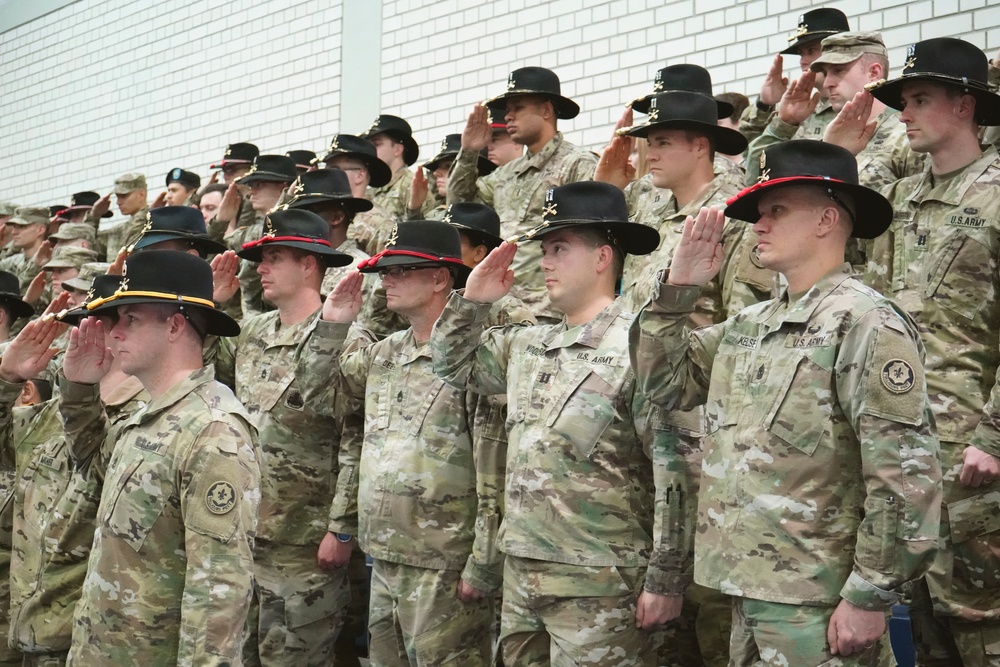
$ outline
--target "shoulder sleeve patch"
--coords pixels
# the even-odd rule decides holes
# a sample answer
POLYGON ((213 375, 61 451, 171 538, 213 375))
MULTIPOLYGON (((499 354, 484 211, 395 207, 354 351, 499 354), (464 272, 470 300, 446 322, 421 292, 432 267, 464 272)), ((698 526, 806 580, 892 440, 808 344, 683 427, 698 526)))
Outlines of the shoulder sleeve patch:
POLYGON ((926 398, 926 386, 923 366, 917 345, 911 338, 894 327, 884 327, 877 332, 869 367, 865 411, 872 415, 916 426, 922 422, 926 398))

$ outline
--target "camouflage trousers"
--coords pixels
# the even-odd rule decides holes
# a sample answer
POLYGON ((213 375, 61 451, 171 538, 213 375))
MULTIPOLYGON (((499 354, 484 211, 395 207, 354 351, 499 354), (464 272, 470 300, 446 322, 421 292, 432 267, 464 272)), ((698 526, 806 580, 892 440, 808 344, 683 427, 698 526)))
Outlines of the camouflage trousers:
POLYGON ((733 597, 732 634, 730 644, 730 667, 894 667, 896 663, 893 657, 888 634, 884 633, 870 649, 845 657, 832 655, 827 644, 827 630, 835 607, 795 605, 784 604, 739 597, 733 597))
POLYGON ((422 568, 375 559, 373 563, 369 619, 370 640, 369 653, 371 667, 436 667, 444 664, 466 667, 489 667, 492 663, 493 596, 470 602, 463 602, 456 596, 461 571, 422 568))
POLYGON ((243 649, 243 660, 247 667, 272 666, 305 667, 325 667, 331 664, 334 644, 343 625, 350 598, 347 567, 326 572, 320 569, 316 561, 318 545, 281 545, 258 541, 254 550, 255 587, 248 619, 247 637, 243 649))
POLYGON ((729 645, 732 623, 732 602, 730 597, 714 589, 692 583, 685 592, 683 605, 680 617, 657 632, 659 637, 658 662, 659 667, 726 667, 729 663, 729 645))
POLYGON ((1000 620, 969 621, 953 617, 937 616, 934 612, 931 594, 925 581, 921 580, 913 584, 910 616, 917 661, 921 667, 1000 667, 1000 620))
POLYGON ((644 568, 576 566, 508 556, 505 562, 503 603, 500 641, 504 664, 508 667, 577 667, 651 667, 656 664, 654 633, 638 630, 635 625, 636 603, 644 581, 644 568))
MULTIPOLYGON (((22 667, 65 667, 68 656, 68 650, 64 651, 48 653, 24 653, 23 661, 9 664, 18 665, 22 667)), ((0 662, 0 667, 9 663, 0 662)))
POLYGON ((368 629, 368 618, 370 583, 365 555, 356 544, 347 567, 350 590, 350 602, 347 609, 345 622, 334 647, 334 664, 338 667, 360 667, 359 657, 367 657, 368 629))

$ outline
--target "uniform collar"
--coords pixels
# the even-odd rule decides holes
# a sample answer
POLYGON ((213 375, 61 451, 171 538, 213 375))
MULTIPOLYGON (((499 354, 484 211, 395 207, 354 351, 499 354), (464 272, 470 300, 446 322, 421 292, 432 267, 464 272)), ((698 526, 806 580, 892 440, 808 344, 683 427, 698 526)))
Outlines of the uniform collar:
POLYGON ((533 168, 539 170, 543 169, 563 143, 563 137, 562 133, 557 131, 553 138, 544 146, 542 150, 535 154, 528 153, 519 161, 514 165, 513 170, 519 175, 524 173, 533 168))
POLYGON ((160 396, 150 401, 145 408, 138 411, 128 423, 140 424, 157 416, 175 405, 202 385, 214 381, 215 377, 214 365, 210 364, 194 371, 187 377, 176 383, 160 396))
POLYGON ((584 324, 570 327, 564 318, 561 324, 557 326, 558 334, 547 346, 549 350, 580 345, 594 349, 598 348, 608 330, 623 312, 623 305, 616 299, 591 320, 584 324))
MULTIPOLYGON (((788 304, 788 310, 783 319, 786 322, 803 323, 810 320, 819 304, 846 280, 855 274, 851 265, 845 262, 831 271, 823 277, 795 302, 788 304)), ((775 302, 775 308, 787 303, 789 295, 786 287, 779 298, 775 302)))
POLYGON ((969 189, 993 163, 1000 159, 996 147, 990 145, 983 150, 983 154, 977 159, 959 171, 956 175, 944 182, 935 184, 931 172, 931 160, 927 160, 926 166, 920 177, 920 181, 909 201, 912 206, 916 206, 925 201, 935 201, 946 205, 957 206, 961 203, 969 189))

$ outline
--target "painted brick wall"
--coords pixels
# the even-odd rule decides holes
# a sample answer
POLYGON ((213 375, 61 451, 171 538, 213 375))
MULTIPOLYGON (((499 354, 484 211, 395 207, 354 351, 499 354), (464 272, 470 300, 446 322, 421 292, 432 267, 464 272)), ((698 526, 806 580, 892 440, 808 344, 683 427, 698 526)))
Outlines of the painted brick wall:
MULTIPOLYGON (((84 189, 108 190, 115 175, 131 170, 144 171, 150 179, 152 199, 168 169, 178 165, 208 175, 207 167, 230 141, 252 140, 266 153, 301 147, 321 151, 336 131, 357 133, 365 128, 340 126, 342 2, 314 0, 199 0, 181 5, 143 0, 82 0, 0 35, 0 197, 31 205, 67 201, 69 193, 84 189)), ((667 64, 690 61, 710 68, 717 93, 726 90, 755 94, 775 52, 785 47, 801 13, 817 3, 794 0, 382 0, 382 110, 408 118, 427 158, 447 133, 460 131, 472 103, 503 90, 509 70, 526 65, 546 65, 559 73, 566 93, 582 105, 581 116, 560 126, 572 141, 595 149, 604 144, 624 102, 647 92, 656 69, 667 64)), ((847 11, 855 29, 883 31, 895 75, 899 71, 908 43, 938 36, 961 36, 993 55, 1000 46, 1000 6, 993 0, 837 0, 823 4, 847 11)), ((785 60, 790 74, 798 70, 797 58, 785 60)))

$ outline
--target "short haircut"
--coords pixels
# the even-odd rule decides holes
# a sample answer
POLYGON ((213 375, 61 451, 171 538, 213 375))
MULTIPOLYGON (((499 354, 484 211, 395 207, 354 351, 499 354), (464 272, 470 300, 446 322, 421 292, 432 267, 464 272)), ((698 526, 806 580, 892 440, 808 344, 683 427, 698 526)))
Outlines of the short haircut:
POLYGON ((713 162, 716 154, 715 138, 706 132, 695 129, 683 129, 682 131, 686 139, 689 143, 693 143, 697 138, 704 138, 707 140, 709 149, 708 152, 708 158, 713 162))
POLYGON ((729 116, 729 120, 735 123, 739 122, 743 112, 749 105, 749 101, 748 97, 742 94, 734 92, 723 92, 715 95, 715 99, 719 101, 727 102, 733 106, 734 112, 729 116))
POLYGON ((228 187, 225 183, 212 183, 203 188, 201 192, 202 197, 206 194, 216 192, 224 195, 228 187))
POLYGON ((470 247, 474 248, 481 246, 485 246, 488 250, 492 250, 500 245, 501 239, 477 230, 465 229, 458 229, 459 233, 467 238, 470 247))
POLYGON ((625 253, 608 231, 601 228, 597 225, 582 225, 573 227, 568 230, 575 234, 586 244, 590 247, 595 249, 607 244, 613 250, 613 271, 616 279, 621 277, 623 272, 625 253))
POLYGON ((867 53, 863 53, 859 58, 863 67, 867 69, 872 64, 879 64, 882 69, 882 76, 887 78, 889 69, 889 61, 887 56, 883 54, 867 53))
POLYGON ((33 378, 27 381, 34 385, 35 389, 39 395, 41 402, 48 402, 52 397, 53 393, 52 384, 50 381, 40 378, 33 378))

